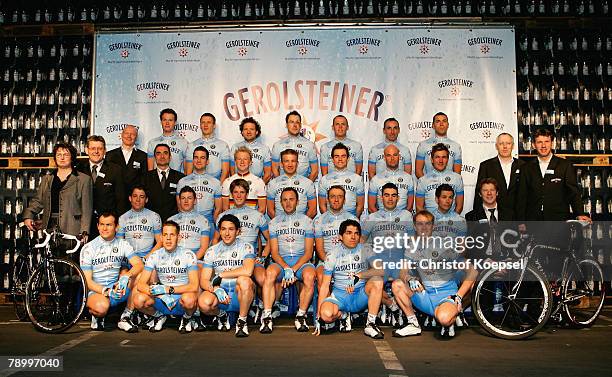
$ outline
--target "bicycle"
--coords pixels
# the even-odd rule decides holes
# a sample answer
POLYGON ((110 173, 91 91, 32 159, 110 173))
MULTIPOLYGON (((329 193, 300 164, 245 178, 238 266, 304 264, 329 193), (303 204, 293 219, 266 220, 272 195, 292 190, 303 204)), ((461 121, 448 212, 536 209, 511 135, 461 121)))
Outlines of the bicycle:
POLYGON ((70 259, 53 255, 57 248, 57 240, 62 239, 76 241, 76 246, 72 249, 66 251, 67 255, 76 252, 81 245, 81 241, 77 237, 61 233, 58 229, 50 231, 44 230, 45 240, 41 243, 34 245, 34 249, 41 249, 41 259, 26 283, 25 292, 25 306, 29 319, 37 330, 48 333, 59 333, 67 330, 78 322, 86 306, 87 288, 86 280, 83 272, 78 264, 70 259))
POLYGON ((536 250, 547 250, 559 252, 560 248, 536 243, 534 236, 526 237, 526 246, 520 258, 523 262, 523 268, 510 270, 484 270, 479 274, 472 293, 472 309, 475 317, 479 323, 489 334, 504 339, 514 340, 527 338, 535 334, 552 318, 559 323, 564 322, 574 327, 589 327, 595 322, 602 309, 605 298, 605 283, 602 269, 596 261, 590 258, 580 259, 578 255, 579 250, 575 243, 579 230, 578 225, 587 226, 585 222, 570 220, 570 246, 568 255, 564 257, 560 281, 554 282, 553 287, 534 255, 536 250))
MULTIPOLYGON (((32 275, 37 263, 37 259, 35 258, 35 254, 31 252, 29 245, 26 248, 17 250, 11 275, 11 289, 10 293, 13 304, 16 317, 21 321, 28 321, 29 319, 25 305, 25 291, 29 277, 32 275)), ((28 243, 30 243, 30 239, 28 239, 28 243)))

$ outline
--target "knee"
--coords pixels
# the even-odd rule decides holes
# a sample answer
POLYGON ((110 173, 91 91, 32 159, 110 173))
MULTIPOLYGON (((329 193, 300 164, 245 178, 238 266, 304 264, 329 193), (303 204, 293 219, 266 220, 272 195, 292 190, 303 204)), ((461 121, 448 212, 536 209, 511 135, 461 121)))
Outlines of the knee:
POLYGON ((324 322, 329 323, 335 320, 335 311, 333 307, 333 304, 329 303, 324 303, 321 307, 320 311, 319 316, 324 322))
POLYGON ((436 310, 436 319, 441 326, 450 326, 454 324, 457 313, 455 309, 447 307, 452 304, 444 304, 436 310))
POLYGON ((384 287, 384 283, 381 277, 376 276, 369 279, 368 284, 374 289, 382 291, 384 287))
POLYGON ((277 272, 276 269, 272 268, 268 268, 265 273, 265 279, 264 284, 269 285, 273 284, 276 280, 277 276, 277 272))
POLYGON ((406 287, 405 283, 401 280, 399 279, 397 279, 392 282, 392 291, 394 295, 397 295, 398 293, 403 291, 406 287))
POLYGON ((180 302, 183 308, 190 310, 195 308, 197 302, 195 294, 194 294, 188 293, 190 294, 183 294, 180 299, 180 302))
POLYGON ((315 272, 310 269, 307 269, 303 274, 303 282, 306 287, 313 287, 314 285, 316 275, 315 272))
POLYGON ((140 309, 144 308, 146 302, 148 298, 147 296, 141 293, 136 293, 134 296, 133 301, 135 308, 140 309))
POLYGON ((251 278, 243 276, 239 276, 241 277, 238 277, 236 282, 238 288, 242 293, 252 291, 254 287, 254 284, 251 278))

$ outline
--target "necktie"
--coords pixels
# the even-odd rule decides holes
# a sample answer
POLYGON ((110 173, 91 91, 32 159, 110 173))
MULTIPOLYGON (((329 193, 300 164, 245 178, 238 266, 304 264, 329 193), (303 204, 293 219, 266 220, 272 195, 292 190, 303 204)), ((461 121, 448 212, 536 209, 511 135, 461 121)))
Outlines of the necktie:
POLYGON ((497 241, 496 226, 497 228, 498 221, 495 215, 495 208, 487 209, 490 213, 489 226, 490 224, 490 232, 491 238, 490 236, 491 253, 494 255, 499 255, 499 245, 497 241))
POLYGON ((490 222, 492 225, 496 225, 498 221, 495 215, 495 208, 492 208, 487 210, 490 212, 490 222))
POLYGON ((97 165, 93 165, 92 167, 91 174, 92 179, 94 184, 97 178, 97 171, 98 167, 97 165))
POLYGON ((164 190, 166 185, 166 172, 164 171, 161 172, 162 176, 161 181, 160 180, 162 190, 164 190))

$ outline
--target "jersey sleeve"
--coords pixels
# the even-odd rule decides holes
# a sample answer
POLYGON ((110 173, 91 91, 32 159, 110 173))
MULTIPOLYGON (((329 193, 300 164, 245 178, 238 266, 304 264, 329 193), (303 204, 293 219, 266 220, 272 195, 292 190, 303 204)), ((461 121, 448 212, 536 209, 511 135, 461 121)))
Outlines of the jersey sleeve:
POLYGON ((223 163, 228 162, 230 162, 230 152, 227 143, 223 142, 220 154, 220 158, 223 163))
POLYGON ((126 223, 125 216, 123 215, 119 217, 118 226, 116 234, 117 239, 118 238, 125 238, 125 221, 126 223))
POLYGON ((456 195, 464 195, 464 186, 462 177, 458 174, 457 175, 457 190, 456 195))
POLYGON ((365 185, 363 181, 359 175, 358 177, 358 181, 356 187, 357 189, 356 194, 358 197, 366 195, 365 194, 365 185))
MULTIPOLYGON (((238 143, 235 143, 230 149, 230 156, 233 156, 235 152, 235 151, 238 147, 237 148, 238 143)), ((230 167, 235 167, 235 163, 234 159, 230 159, 230 167)))
POLYGON ((187 147, 186 152, 185 161, 189 163, 192 163, 193 159, 193 154, 196 147, 194 143, 189 143, 187 147))
POLYGON ((211 226, 208 220, 203 216, 201 216, 200 219, 202 226, 200 232, 200 236, 202 237, 206 236, 208 237, 210 233, 211 227, 211 226))
POLYGON ((245 243, 244 245, 245 255, 243 259, 245 260, 250 259, 254 259, 256 255, 255 254, 253 245, 249 243, 245 243))
POLYGON ((327 176, 328 175, 324 176, 319 180, 318 195, 319 198, 326 198, 327 196, 327 176))
POLYGON ((375 165, 376 163, 376 148, 375 146, 370 149, 370 150, 368 158, 368 164, 371 165, 375 165))
POLYGON ((423 198, 425 197, 425 183, 423 179, 426 176, 423 176, 417 180, 416 197, 423 198))
POLYGON ((408 166, 412 166, 412 158, 411 153, 408 147, 404 146, 402 149, 402 157, 404 161, 404 167, 408 166))
POLYGON ((215 251, 216 250, 213 245, 213 247, 208 250, 205 254, 203 260, 203 267, 206 268, 213 268, 214 257, 215 251))
POLYGON ((375 176, 369 181, 368 190, 368 195, 376 197, 378 194, 378 189, 379 183, 378 185, 379 178, 378 174, 377 176, 375 176))
POLYGON ((306 238, 310 238, 314 239, 314 229, 313 222, 311 219, 304 215, 306 217, 307 221, 305 225, 306 229, 305 239, 306 238))
MULTIPOLYGON (((150 272, 154 270, 157 262, 157 255, 158 255, 157 251, 156 251, 147 258, 145 264, 145 270, 150 272)), ((162 249, 157 249, 160 250, 162 249)))
POLYGON ((271 156, 270 149, 266 146, 265 145, 261 147, 261 151, 263 159, 263 166, 266 167, 270 167, 271 165, 271 156))
POLYGON ((363 148, 360 142, 355 142, 354 149, 355 157, 355 161, 353 161, 357 164, 362 164, 363 162, 363 148))
POLYGON ((268 184, 266 189, 267 191, 267 200, 273 201, 275 200, 274 193, 275 179, 277 178, 273 178, 268 184))
POLYGON ((327 167, 329 163, 329 148, 327 143, 326 143, 321 146, 320 155, 320 163, 321 167, 327 167))
POLYGON ((315 185, 312 181, 308 180, 306 189, 305 191, 308 202, 309 201, 316 198, 315 185))
POLYGON ((187 271, 198 271, 197 262, 196 254, 191 251, 187 251, 185 255, 185 259, 187 271))
POLYGON ((279 142, 275 142, 277 143, 274 143, 271 153, 271 158, 272 162, 276 163, 280 163, 280 146, 279 142))
POLYGON ((419 160, 423 160, 424 162, 426 155, 426 145, 425 141, 423 141, 419 143, 417 147, 416 158, 417 162, 419 160))
POLYGON ((221 192, 221 196, 224 196, 229 197, 230 195, 230 189, 229 191, 230 184, 229 179, 227 179, 223 182, 221 192))
POLYGON ((323 233, 322 224, 321 215, 319 215, 314 219, 313 223, 315 240, 316 239, 324 238, 323 237, 323 233))
POLYGON ((269 230, 268 227, 268 222, 266 218, 263 214, 259 213, 259 218, 258 223, 257 223, 261 233, 269 230))
POLYGON ((462 149, 460 144, 459 143, 455 143, 456 145, 456 152, 454 162, 454 164, 457 164, 462 165, 462 149))
POLYGON ((362 220, 362 236, 366 238, 366 240, 369 236, 371 232, 373 224, 374 221, 368 215, 368 218, 367 216, 363 222, 362 220))
POLYGON ((266 190, 266 186, 264 182, 261 178, 259 178, 254 182, 257 182, 257 184, 255 185, 257 189, 257 193, 256 193, 258 198, 266 198, 267 196, 266 190))
MULTIPOLYGON (((278 237, 277 232, 277 220, 276 222, 273 218, 269 223, 268 225, 271 239, 275 239, 278 237)), ((275 220, 277 218, 276 216, 275 220)))
POLYGON ((124 240, 120 240, 120 247, 123 252, 125 258, 129 260, 130 259, 135 256, 134 249, 128 242, 124 240))
POLYGON ((308 153, 309 164, 318 164, 318 159, 316 151, 316 147, 314 143, 313 144, 311 141, 310 146, 308 153))
POLYGON ((337 256, 337 252, 330 252, 326 253, 326 259, 324 265, 324 275, 331 276, 332 276, 336 265, 337 256))
POLYGON ((187 177, 180 178, 177 184, 176 191, 176 195, 177 197, 180 196, 180 192, 183 187, 186 186, 185 179, 187 177))
POLYGON ((153 158, 154 156, 154 151, 155 145, 153 145, 154 143, 154 139, 150 140, 149 140, 147 144, 147 157, 149 158, 153 158))
POLYGON ((81 251, 80 260, 80 265, 81 269, 85 271, 89 270, 90 271, 93 269, 92 264, 92 257, 91 242, 90 244, 86 244, 81 251))
POLYGON ((157 213, 153 212, 153 231, 154 235, 160 235, 161 233, 162 228, 162 224, 160 216, 157 213))

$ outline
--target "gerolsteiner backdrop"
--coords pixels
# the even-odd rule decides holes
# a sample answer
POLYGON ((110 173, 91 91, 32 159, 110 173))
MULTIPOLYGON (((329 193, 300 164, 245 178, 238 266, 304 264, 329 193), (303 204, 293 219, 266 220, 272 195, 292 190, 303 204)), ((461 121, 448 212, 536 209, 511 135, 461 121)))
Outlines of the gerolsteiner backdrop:
POLYGON ((178 112, 177 131, 191 141, 200 136, 199 117, 203 112, 212 112, 217 117, 217 135, 231 145, 241 139, 237 125, 243 117, 252 116, 262 124, 264 141, 270 146, 286 133, 284 118, 287 112, 297 109, 302 115, 305 135, 320 145, 333 135, 331 128, 332 117, 340 113, 349 119, 349 137, 359 140, 364 146, 364 162, 371 147, 383 140, 382 127, 385 118, 396 117, 401 126, 400 141, 410 147, 414 164, 417 144, 432 134, 432 115, 441 110, 449 115, 449 137, 462 144, 466 207, 470 210, 479 162, 495 155, 495 138, 501 131, 516 135, 515 31, 509 26, 455 26, 442 27, 420 26, 366 27, 320 27, 211 30, 191 30, 132 33, 97 33, 96 52, 93 132, 106 138, 109 149, 119 145, 121 129, 127 124, 136 124, 140 130, 138 144, 144 149, 148 140, 160 134, 159 111, 169 106, 178 112))

